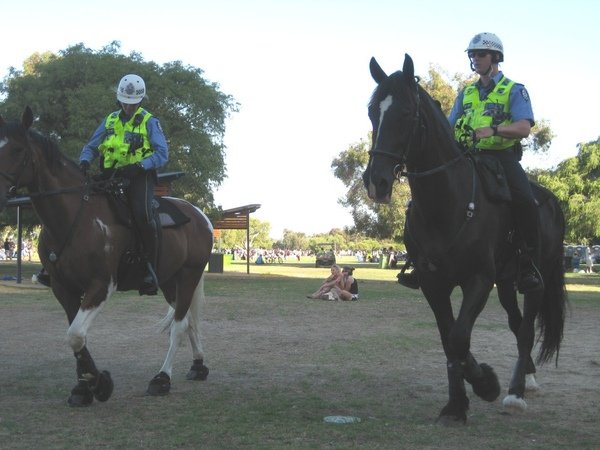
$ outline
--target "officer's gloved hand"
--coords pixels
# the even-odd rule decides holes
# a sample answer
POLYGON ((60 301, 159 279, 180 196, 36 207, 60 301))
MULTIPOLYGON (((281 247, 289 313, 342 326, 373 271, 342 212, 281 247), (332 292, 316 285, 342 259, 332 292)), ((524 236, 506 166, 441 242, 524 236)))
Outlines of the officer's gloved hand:
POLYGON ((131 178, 136 176, 144 172, 143 166, 139 162, 134 164, 130 164, 117 169, 115 175, 119 177, 131 178))
POLYGON ((83 161, 81 161, 79 166, 81 171, 86 178, 88 178, 88 173, 90 169, 90 162, 85 160, 83 161))

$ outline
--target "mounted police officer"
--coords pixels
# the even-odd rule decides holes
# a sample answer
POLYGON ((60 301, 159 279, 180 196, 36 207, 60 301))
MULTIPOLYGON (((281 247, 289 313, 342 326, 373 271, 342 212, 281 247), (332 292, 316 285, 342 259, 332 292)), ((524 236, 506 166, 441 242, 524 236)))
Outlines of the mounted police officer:
MULTIPOLYGON (((520 140, 529 136, 531 128, 534 124, 534 117, 528 92, 524 86, 509 79, 500 71, 498 66, 504 59, 503 44, 495 34, 484 32, 476 35, 472 38, 466 50, 470 63, 471 69, 479 75, 479 79, 474 83, 466 87, 457 97, 448 119, 454 130, 456 140, 467 148, 474 148, 479 153, 496 158, 502 164, 512 197, 511 208, 515 218, 517 229, 524 243, 520 260, 520 271, 517 281, 517 289, 522 293, 535 291, 543 288, 542 278, 536 266, 539 265, 539 219, 536 201, 526 174, 520 163, 521 153, 520 140)), ((419 287, 417 272, 409 274, 402 273, 398 275, 398 282, 412 288, 419 287)))
POLYGON ((152 206, 154 189, 157 179, 156 170, 165 165, 168 160, 168 146, 159 120, 140 105, 146 94, 145 82, 139 75, 129 74, 120 79, 117 89, 117 99, 120 110, 110 113, 97 128, 87 144, 83 147, 80 157, 80 168, 86 177, 92 161, 101 155, 103 172, 130 179, 126 192, 136 227, 140 234, 147 271, 140 289, 140 295, 156 295, 158 288, 158 281, 156 275, 158 252, 158 225, 155 220, 152 206))

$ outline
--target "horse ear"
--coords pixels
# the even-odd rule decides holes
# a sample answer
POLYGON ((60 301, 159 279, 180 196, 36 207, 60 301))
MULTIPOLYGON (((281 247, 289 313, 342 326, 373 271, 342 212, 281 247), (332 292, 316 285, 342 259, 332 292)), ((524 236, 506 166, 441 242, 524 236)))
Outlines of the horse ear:
POLYGON ((403 66, 403 72, 406 78, 409 82, 415 82, 414 73, 414 64, 412 58, 407 54, 405 54, 405 58, 403 66))
POLYGON ((383 80, 387 78, 386 74, 377 62, 373 56, 370 61, 369 68, 370 66, 370 72, 373 78, 376 82, 378 84, 380 84, 383 80))
POLYGON ((26 130, 30 128, 33 122, 33 113, 30 107, 28 106, 27 105, 23 113, 21 121, 22 125, 26 130))

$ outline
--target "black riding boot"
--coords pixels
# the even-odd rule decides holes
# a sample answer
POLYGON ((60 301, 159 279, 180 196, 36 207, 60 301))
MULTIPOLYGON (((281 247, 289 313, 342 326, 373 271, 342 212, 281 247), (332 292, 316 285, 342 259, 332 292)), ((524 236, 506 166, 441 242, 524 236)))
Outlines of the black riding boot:
POLYGON ((45 270, 43 267, 42 268, 35 276, 38 283, 48 287, 51 287, 51 280, 49 275, 45 270))
POLYGON ((405 264, 397 276, 398 282, 400 284, 411 289, 420 289, 420 284, 418 274, 416 269, 413 265, 413 271, 406 273, 407 268, 411 266, 412 261, 408 258, 405 264))
POLYGON ((139 292, 140 295, 156 295, 158 290, 158 279, 156 273, 158 258, 158 236, 156 226, 156 222, 153 220, 152 222, 146 225, 146 230, 142 231, 143 252, 146 263, 146 273, 143 279, 139 292))
POLYGON ((524 242, 524 248, 520 251, 519 262, 519 271, 517 279, 517 290, 523 294, 538 291, 544 289, 544 284, 542 276, 538 268, 540 262, 539 229, 538 224, 539 220, 537 208, 526 208, 519 208, 519 214, 517 217, 517 225, 519 226, 524 242))
POLYGON ((542 290, 544 287, 543 279, 538 269, 536 262, 540 259, 535 257, 535 250, 528 248, 527 251, 520 255, 519 262, 519 272, 517 280, 517 290, 522 294, 542 290))

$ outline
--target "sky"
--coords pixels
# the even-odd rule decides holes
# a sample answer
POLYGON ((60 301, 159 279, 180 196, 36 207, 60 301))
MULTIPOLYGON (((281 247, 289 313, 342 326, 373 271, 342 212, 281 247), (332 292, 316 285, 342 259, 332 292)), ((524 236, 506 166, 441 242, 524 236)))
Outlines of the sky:
MULTIPOLYGON (((280 239, 286 229, 311 235, 354 225, 349 211, 338 204, 345 192, 344 184, 333 176, 331 162, 352 145, 366 139, 371 128, 366 107, 375 86, 367 68, 372 55, 388 73, 401 69, 405 52, 413 57, 416 75, 426 76, 431 64, 449 75, 471 72, 465 50, 472 36, 485 30, 497 34, 504 43, 505 62, 500 65, 506 76, 527 86, 537 120, 546 119, 557 136, 546 156, 525 155, 523 165, 529 168, 550 168, 577 154, 577 144, 596 140, 600 134, 599 118, 600 40, 596 31, 600 20, 600 3, 595 0, 573 0, 566 2, 507 0, 497 3, 456 0, 451 2, 382 0, 179 0, 113 4, 98 1, 30 0, 26 3, 12 2, 2 6, 2 50, 0 54, 0 77, 5 77, 10 66, 21 70, 23 61, 34 52, 58 52, 81 42, 93 51, 119 40, 122 53, 139 52, 145 60, 162 64, 176 60, 203 70, 205 78, 239 103, 239 110, 227 120, 225 137, 227 177, 215 193, 215 202, 225 210, 251 204, 262 205, 252 216, 271 224, 271 237, 280 239)), ((115 87, 123 73, 115 73, 115 87)))

